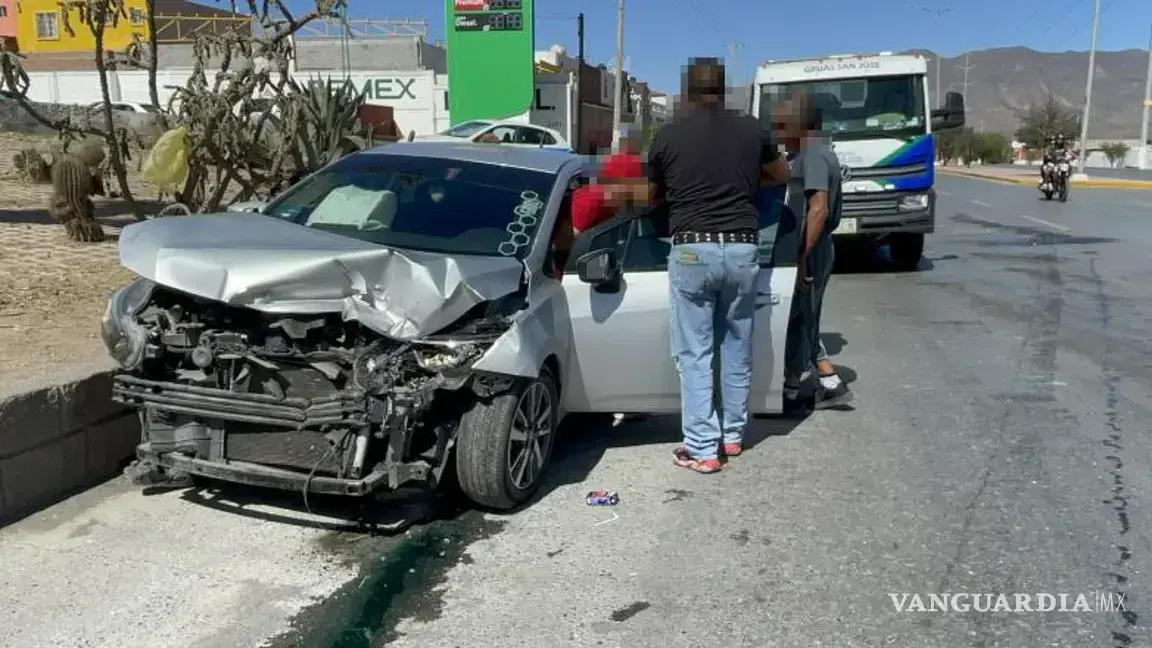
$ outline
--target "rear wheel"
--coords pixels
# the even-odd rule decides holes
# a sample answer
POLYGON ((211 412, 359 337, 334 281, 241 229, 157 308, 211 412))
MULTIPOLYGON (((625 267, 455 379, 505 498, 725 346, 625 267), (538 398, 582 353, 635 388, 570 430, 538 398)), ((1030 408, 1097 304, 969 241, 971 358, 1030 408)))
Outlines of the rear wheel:
POLYGON ((530 499, 538 490, 548 467, 556 435, 558 396, 556 381, 550 370, 544 369, 536 380, 525 381, 515 389, 485 402, 478 402, 462 419, 456 442, 456 467, 460 488, 469 499, 480 506, 500 510, 510 510, 530 499))
POLYGON ((923 255, 924 241, 924 234, 896 234, 890 238, 890 255, 894 266, 901 271, 909 271, 917 268, 923 255))
POLYGON ((1051 200, 1054 193, 1050 190, 1046 190, 1042 192, 1045 200, 1051 200))

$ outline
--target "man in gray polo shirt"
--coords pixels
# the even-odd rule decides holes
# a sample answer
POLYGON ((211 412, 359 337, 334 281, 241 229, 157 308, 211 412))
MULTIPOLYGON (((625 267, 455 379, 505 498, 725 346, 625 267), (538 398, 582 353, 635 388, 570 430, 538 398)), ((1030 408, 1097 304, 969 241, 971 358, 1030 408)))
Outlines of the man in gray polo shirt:
POLYGON ((802 376, 815 365, 819 378, 815 406, 819 409, 840 405, 852 400, 853 394, 837 374, 819 337, 823 298, 834 261, 834 250, 831 233, 839 224, 841 213, 841 168, 828 139, 822 134, 819 111, 809 96, 797 95, 777 106, 775 121, 789 155, 790 177, 787 187, 786 205, 800 224, 801 236, 797 267, 798 276, 786 346, 784 394, 786 411, 796 409, 802 376))

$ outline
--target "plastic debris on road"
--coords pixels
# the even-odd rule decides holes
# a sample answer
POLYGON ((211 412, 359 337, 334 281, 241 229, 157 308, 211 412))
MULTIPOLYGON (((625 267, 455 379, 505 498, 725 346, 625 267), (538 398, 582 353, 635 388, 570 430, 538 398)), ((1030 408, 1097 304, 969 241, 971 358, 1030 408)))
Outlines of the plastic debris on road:
POLYGON ((616 506, 620 501, 617 493, 604 490, 590 491, 587 496, 587 504, 590 506, 616 506))

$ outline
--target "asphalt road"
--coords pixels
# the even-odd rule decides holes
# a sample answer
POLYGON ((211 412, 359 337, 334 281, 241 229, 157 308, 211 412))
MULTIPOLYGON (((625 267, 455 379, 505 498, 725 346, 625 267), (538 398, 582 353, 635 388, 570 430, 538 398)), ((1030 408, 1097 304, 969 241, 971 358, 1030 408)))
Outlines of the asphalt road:
POLYGON ((388 538, 283 523, 287 502, 253 502, 251 494, 171 493, 147 497, 115 482, 0 533, 0 646, 214 646, 401 647, 681 646, 992 647, 1152 645, 1149 531, 1152 449, 1147 433, 1152 389, 1152 273, 1147 251, 1152 243, 1152 193, 1075 189, 1068 204, 1040 202, 1032 189, 942 176, 939 225, 920 272, 893 275, 878 265, 834 275, 827 302, 826 344, 858 393, 855 410, 820 412, 801 422, 757 421, 748 451, 717 475, 701 476, 671 466, 677 422, 657 418, 612 429, 587 422, 569 429, 544 499, 514 516, 488 516, 437 509, 419 497, 400 500, 440 519, 388 538), (897 612, 889 594, 1073 594, 1123 592, 1125 611, 1024 613, 897 612), (614 510, 586 507, 583 495, 595 487, 619 491, 623 502, 614 510))
MULTIPOLYGON (((1089 167, 1085 170, 1089 178, 1112 178, 1132 180, 1152 180, 1152 170, 1144 170, 1133 168, 1119 168, 1115 169, 1103 167, 1089 167)), ((1020 170, 1029 168, 1021 165, 1007 164, 1001 165, 986 165, 991 168, 1012 169, 1020 170)), ((1038 175, 1038 167, 1032 167, 1036 172, 1038 175)))

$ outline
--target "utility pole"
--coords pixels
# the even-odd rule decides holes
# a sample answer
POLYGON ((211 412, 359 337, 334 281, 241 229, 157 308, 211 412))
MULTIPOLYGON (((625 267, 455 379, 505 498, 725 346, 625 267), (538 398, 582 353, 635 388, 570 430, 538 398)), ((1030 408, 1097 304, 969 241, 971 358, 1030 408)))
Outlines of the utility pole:
POLYGON ((616 46, 616 52, 614 68, 615 82, 613 109, 613 150, 618 148, 622 116, 622 105, 624 89, 623 70, 624 30, 625 0, 618 0, 617 15, 616 46))
POLYGON ((974 66, 969 65, 969 54, 965 52, 964 59, 964 65, 960 67, 963 71, 964 75, 963 74, 962 91, 966 104, 968 100, 969 76, 969 72, 974 66))
POLYGON ((583 133, 582 129, 583 123, 582 117, 583 107, 583 86, 582 82, 585 63, 584 13, 580 12, 577 17, 578 45, 578 67, 576 83, 576 109, 573 117, 575 137, 574 146, 577 153, 583 153, 583 133))
POLYGON ((740 51, 744 46, 742 42, 735 41, 729 44, 729 59, 726 65, 725 83, 728 87, 727 91, 733 98, 736 96, 737 88, 740 84, 742 75, 738 72, 739 68, 737 63, 740 51))
POLYGON ((1152 37, 1150 37, 1148 70, 1146 78, 1145 93, 1143 105, 1141 128, 1141 137, 1139 155, 1139 167, 1143 170, 1149 168, 1149 123, 1150 111, 1152 111, 1152 37))
POLYGON ((1089 58, 1089 67, 1087 77, 1086 94, 1081 126, 1080 141, 1080 154, 1077 159, 1079 176, 1085 175, 1086 162, 1088 155, 1087 145, 1088 131, 1094 75, 1095 61, 1101 5, 1100 0, 1094 0, 1094 13, 1089 58))

